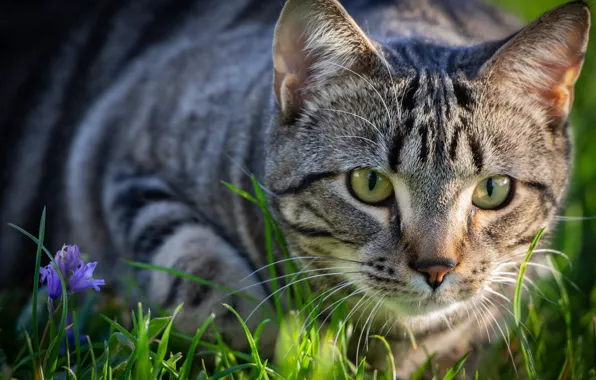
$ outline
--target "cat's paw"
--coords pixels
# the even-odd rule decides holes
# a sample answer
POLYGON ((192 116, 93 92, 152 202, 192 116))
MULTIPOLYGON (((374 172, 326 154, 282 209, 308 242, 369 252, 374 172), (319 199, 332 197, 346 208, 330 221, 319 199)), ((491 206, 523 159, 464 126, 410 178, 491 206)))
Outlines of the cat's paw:
MULTIPOLYGON (((192 334, 211 314, 215 315, 214 323, 223 340, 235 349, 244 349, 249 347, 241 325, 236 316, 223 304, 229 305, 244 319, 250 316, 246 323, 252 332, 265 317, 274 315, 269 301, 257 305, 267 297, 267 289, 256 276, 250 276, 252 270, 240 255, 230 246, 207 227, 199 226, 190 226, 182 229, 168 241, 164 243, 153 259, 153 264, 170 268, 185 274, 184 276, 174 275, 160 271, 153 271, 150 276, 150 283, 148 287, 148 294, 153 301, 172 309, 183 302, 183 309, 176 318, 175 325, 178 330, 192 334)), ((275 333, 265 330, 261 344, 271 346, 275 338, 275 333)), ((214 338, 214 330, 210 329, 206 334, 206 338, 214 338)))

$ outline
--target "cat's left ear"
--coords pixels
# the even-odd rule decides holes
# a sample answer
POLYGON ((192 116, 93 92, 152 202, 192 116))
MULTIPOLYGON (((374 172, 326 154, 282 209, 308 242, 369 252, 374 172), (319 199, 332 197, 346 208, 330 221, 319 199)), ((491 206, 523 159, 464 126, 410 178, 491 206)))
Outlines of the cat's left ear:
POLYGON ((380 57, 373 44, 337 0, 288 0, 283 9, 275 30, 273 46, 274 76, 274 91, 283 116, 288 117, 299 112, 309 91, 333 78, 348 72, 357 73, 362 72, 372 58, 380 57))
POLYGON ((560 118, 568 116, 573 100, 573 87, 580 73, 583 64, 588 42, 590 25, 590 10, 584 1, 575 1, 556 8, 546 13, 524 28, 503 45, 483 67, 480 72, 481 77, 485 78, 491 86, 503 91, 509 96, 524 96, 535 101, 539 104, 545 106, 551 118, 560 118))

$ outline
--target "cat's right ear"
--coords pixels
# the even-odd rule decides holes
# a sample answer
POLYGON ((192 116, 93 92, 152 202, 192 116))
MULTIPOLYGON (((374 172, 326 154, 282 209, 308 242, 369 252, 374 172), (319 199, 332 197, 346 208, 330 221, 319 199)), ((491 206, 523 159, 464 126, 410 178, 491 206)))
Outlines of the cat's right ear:
POLYGON ((590 11, 585 1, 572 1, 546 13, 511 37, 481 69, 481 75, 496 88, 502 89, 507 97, 520 95, 526 99, 531 99, 537 106, 546 108, 548 117, 552 120, 565 119, 569 113, 573 99, 573 88, 582 68, 589 38, 590 22, 590 11))
POLYGON ((288 0, 283 9, 275 30, 273 47, 274 77, 274 92, 283 117, 289 119, 299 113, 309 90, 346 71, 359 72, 364 61, 373 56, 379 57, 373 44, 337 0, 288 0))

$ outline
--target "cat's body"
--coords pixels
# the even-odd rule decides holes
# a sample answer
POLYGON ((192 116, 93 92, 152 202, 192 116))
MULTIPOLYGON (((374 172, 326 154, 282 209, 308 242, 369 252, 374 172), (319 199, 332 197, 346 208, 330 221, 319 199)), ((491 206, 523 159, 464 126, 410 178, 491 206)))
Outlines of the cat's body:
MULTIPOLYGON (((302 199, 284 207, 283 195, 296 195, 318 180, 335 175, 334 161, 346 171, 365 164, 318 150, 307 135, 297 136, 306 152, 288 146, 283 117, 276 114, 285 94, 274 79, 271 52, 274 31, 282 6, 281 1, 187 1, 175 6, 158 1, 115 2, 85 15, 50 58, 29 71, 30 92, 24 84, 7 97, 12 112, 3 120, 2 163, 0 246, 3 262, 0 272, 0 286, 13 285, 14 276, 32 270, 33 244, 6 226, 9 221, 34 232, 43 206, 48 206, 47 246, 57 249, 63 242, 76 243, 99 262, 98 271, 111 283, 132 270, 119 261, 126 258, 180 269, 231 287, 239 287, 238 280, 267 264, 263 237, 264 229, 260 209, 223 187, 222 180, 249 191, 253 188, 249 174, 266 183, 276 213, 290 237, 290 244, 297 256, 322 252, 303 248, 296 234, 315 235, 322 231, 309 213, 318 211, 335 219, 324 223, 333 230, 341 218, 315 201, 315 210, 302 199), (294 230, 305 212, 310 221, 302 231, 294 230), (31 103, 22 98, 34 92, 31 103), (36 74, 44 80, 36 85, 36 74)), ((386 77, 384 84, 398 83, 391 91, 370 90, 350 112, 383 124, 382 136, 395 143, 394 133, 410 125, 399 106, 409 95, 411 103, 421 105, 425 100, 408 93, 410 82, 399 80, 409 66, 419 70, 416 79, 420 86, 450 81, 450 75, 474 76, 496 50, 496 44, 474 50, 455 47, 502 39, 519 29, 515 20, 483 4, 467 1, 351 1, 342 3, 371 39, 387 42, 383 69, 397 71, 395 77, 386 77), (377 95, 396 110, 393 120, 382 120, 387 105, 381 108, 377 95)), ((431 139, 408 148, 388 164, 395 167, 410 156, 423 156, 436 163, 471 151, 472 157, 464 160, 481 171, 497 153, 485 150, 480 159, 473 139, 468 148, 457 147, 456 129, 449 127, 442 137, 444 111, 453 102, 453 114, 466 116, 466 90, 466 78, 453 95, 428 92, 429 104, 437 104, 437 113, 428 120, 439 126, 413 134, 431 139)), ((154 301, 170 307, 184 301, 186 311, 179 319, 179 326, 192 331, 220 300, 222 293, 183 281, 159 272, 140 272, 136 277, 154 301)), ((347 203, 324 195, 321 200, 335 210, 344 210, 368 222, 364 226, 346 219, 344 230, 362 232, 344 233, 334 244, 364 245, 377 228, 360 209, 348 209, 347 203)), ((424 336, 430 330, 441 330, 427 339, 433 349, 451 351, 454 337, 441 338, 443 333, 459 337, 460 331, 450 332, 445 324, 434 321, 417 324, 424 336)), ((443 199, 442 207, 427 206, 428 219, 417 217, 419 227, 450 233, 433 214, 443 212, 450 201, 439 193, 425 192, 427 199, 443 199)), ((567 176, 556 181, 552 204, 537 223, 548 223, 559 203, 567 176)), ((437 173, 437 183, 452 184, 454 173, 465 173, 465 165, 437 173)), ((236 320, 224 317, 223 337, 240 333, 236 320)), ((267 284, 248 288, 247 293, 262 300, 271 291, 267 284)), ((360 66, 352 79, 359 90, 377 84, 376 80, 360 81, 363 70, 360 66)), ((254 308, 254 304, 236 297, 232 302, 244 316, 254 308)), ((420 186, 433 186, 431 171, 424 179, 413 180, 420 186)), ((264 280, 264 270, 241 284, 246 285, 264 280)), ((339 144, 334 149, 348 153, 356 147, 339 144)), ((344 110, 334 121, 352 122, 344 110)), ((318 139, 329 147, 340 137, 318 139)), ((377 155, 365 141, 357 148, 377 155)), ((566 171, 567 158, 553 164, 566 171)), ((375 168, 388 165, 369 160, 366 165, 375 168)), ((524 161, 519 151, 505 149, 511 155, 524 161)), ((336 238, 336 232, 326 232, 318 238, 336 238)), ((306 106, 314 118, 318 107, 306 106)), ((539 228, 533 224, 524 239, 539 228)), ((403 169, 414 177, 420 170, 403 169)), ((328 107, 339 108, 332 98, 328 107)), ((377 221, 385 218, 373 211, 377 221)), ((399 210, 405 219, 409 210, 399 210)))
MULTIPOLYGON (((244 171, 262 178, 264 167, 264 134, 273 115, 271 44, 273 32, 282 4, 271 2, 230 1, 194 2, 169 7, 159 1, 106 3, 97 9, 76 13, 79 18, 69 20, 70 29, 60 35, 59 43, 52 40, 42 47, 25 40, 19 47, 20 36, 9 33, 25 33, 24 27, 17 31, 7 30, 7 41, 15 39, 12 57, 6 55, 2 73, 4 86, 2 134, 2 232, 0 241, 2 252, 14 251, 29 241, 5 225, 11 222, 35 232, 43 206, 48 206, 48 246, 60 245, 66 241, 80 241, 82 237, 71 234, 71 221, 65 219, 67 210, 93 206, 89 204, 74 206, 65 197, 67 162, 75 135, 83 134, 84 120, 101 99, 126 90, 120 83, 125 77, 130 83, 151 70, 153 77, 149 82, 184 87, 184 91, 159 98, 160 88, 144 95, 143 103, 159 100, 146 112, 158 112, 161 117, 187 119, 176 126, 166 123, 162 128, 191 128, 199 121, 202 127, 193 131, 199 138, 214 129, 218 134, 231 127, 239 128, 240 135, 234 133, 226 140, 227 148, 220 146, 216 136, 211 135, 210 162, 221 162, 225 173, 202 175, 211 187, 194 196, 216 197, 225 196, 220 180, 228 180, 243 188, 252 186, 244 171), (186 109, 158 109, 166 102, 177 102, 187 96, 208 97, 205 103, 188 104, 186 109), (250 157, 235 156, 235 150, 254 150, 250 157), (234 120, 234 115, 250 115, 248 120, 234 120), (197 85, 186 74, 202 79, 197 85), (245 95, 252 95, 254 104, 245 101, 245 95), (246 149, 237 146, 236 142, 249 143, 246 149), (206 115, 215 112, 214 102, 219 110, 219 115, 206 115), (231 72, 236 78, 221 78, 231 72), (255 139, 251 145, 245 138, 255 139)), ((374 35, 407 35, 416 30, 426 30, 431 38, 457 44, 503 37, 515 30, 515 21, 504 17, 491 8, 465 1, 455 2, 466 6, 452 6, 442 0, 435 3, 446 6, 443 12, 430 2, 353 1, 346 4, 370 31, 374 35), (407 20, 406 24, 396 22, 402 18, 407 20), (410 15, 401 9, 410 9, 410 15)), ((18 266, 20 273, 29 273, 32 259, 16 254, 6 256, 0 283, 5 286, 14 282, 9 274, 18 266)), ((236 235, 235 242, 239 242, 237 227, 246 223, 229 218, 242 217, 231 209, 222 209, 216 219, 223 218, 228 234, 236 235)), ((228 208, 232 203, 198 199, 208 205, 203 212, 212 213, 212 204, 228 208)), ((247 206, 249 218, 259 218, 260 212, 247 206)), ((99 176, 94 175, 95 188, 101 188, 99 176)), ((92 218, 101 224, 98 210, 92 218)), ((77 156, 88 153, 84 151, 71 152, 77 156)), ((201 155, 202 149, 196 149, 192 154, 201 155)), ((131 112, 124 117, 135 118, 135 113, 131 112)), ((105 162, 105 156, 96 160, 105 162)))

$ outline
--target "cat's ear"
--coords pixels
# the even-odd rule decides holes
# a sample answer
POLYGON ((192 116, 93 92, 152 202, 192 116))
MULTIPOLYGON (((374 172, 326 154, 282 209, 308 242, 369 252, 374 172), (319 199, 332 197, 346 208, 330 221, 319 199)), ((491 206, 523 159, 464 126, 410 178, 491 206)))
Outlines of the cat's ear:
POLYGON ((298 112, 301 108, 304 100, 303 96, 307 87, 322 83, 345 70, 358 72, 366 59, 377 55, 376 48, 337 0, 288 0, 283 9, 275 30, 273 46, 274 74, 274 90, 281 112, 286 116, 298 112))
POLYGON ((512 96, 522 95, 546 107, 549 117, 554 118, 567 117, 573 101, 573 88, 582 67, 589 37, 590 19, 590 12, 587 5, 582 1, 575 1, 556 8, 544 14, 508 40, 481 69, 481 76, 485 77, 490 85, 512 96))

